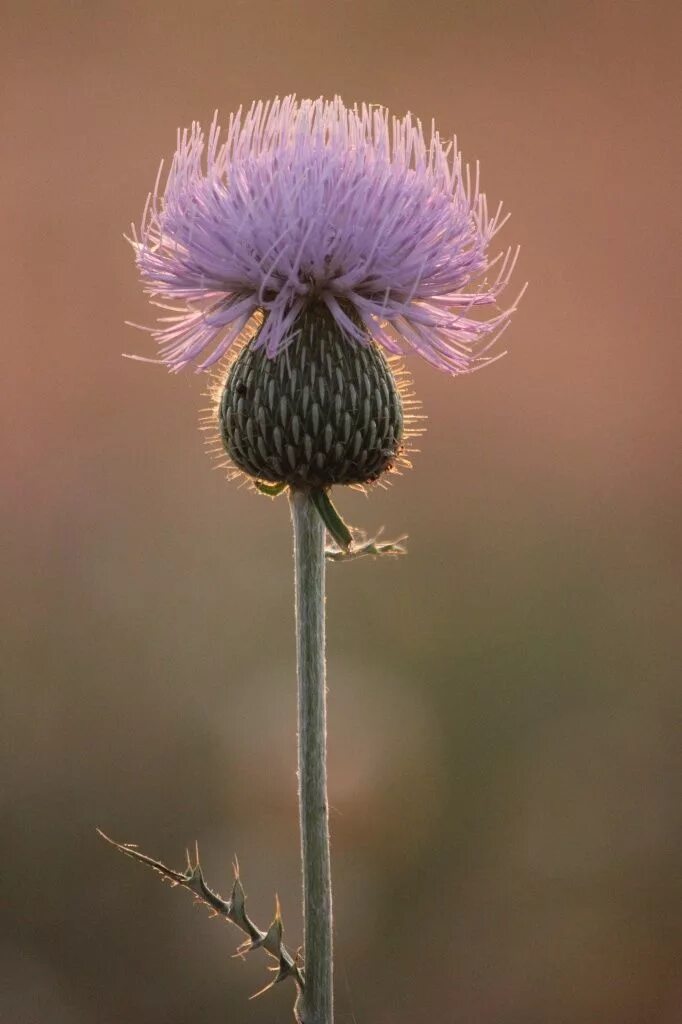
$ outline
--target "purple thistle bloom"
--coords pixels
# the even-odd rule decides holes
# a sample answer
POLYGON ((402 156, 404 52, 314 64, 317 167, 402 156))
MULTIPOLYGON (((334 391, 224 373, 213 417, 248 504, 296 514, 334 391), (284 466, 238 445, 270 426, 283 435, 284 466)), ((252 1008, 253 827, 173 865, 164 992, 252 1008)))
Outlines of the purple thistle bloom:
POLYGON ((365 345, 371 337, 393 355, 412 348, 439 369, 454 374, 469 372, 491 361, 488 351, 507 325, 518 300, 501 311, 496 302, 509 281, 519 249, 488 258, 489 242, 505 222, 500 206, 491 218, 476 172, 473 181, 454 143, 444 143, 434 129, 427 144, 419 120, 390 118, 385 108, 364 105, 347 110, 340 98, 299 101, 290 95, 231 115, 224 142, 215 118, 206 138, 198 123, 180 134, 163 195, 158 182, 146 205, 139 234, 132 232, 137 264, 147 292, 172 312, 151 332, 160 345, 161 362, 176 371, 194 362, 203 371, 218 361, 246 328, 263 321, 256 343, 273 358, 292 341, 292 326, 308 304, 322 302, 350 341, 365 345), (482 317, 483 307, 491 307, 492 315, 482 317))

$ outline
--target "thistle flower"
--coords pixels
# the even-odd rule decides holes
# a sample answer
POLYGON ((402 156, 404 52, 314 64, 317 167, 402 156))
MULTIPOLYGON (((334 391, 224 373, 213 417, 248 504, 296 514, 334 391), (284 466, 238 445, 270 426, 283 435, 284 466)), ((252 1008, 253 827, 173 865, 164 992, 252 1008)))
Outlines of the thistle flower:
POLYGON ((125 844, 113 844, 123 853, 147 865, 238 926, 248 936, 238 955, 261 948, 277 961, 273 984, 292 977, 298 990, 294 1013, 297 1024, 333 1024, 332 902, 326 758, 325 561, 403 552, 400 542, 356 541, 327 496, 333 484, 366 485, 404 462, 407 438, 416 431, 414 401, 400 356, 412 349, 439 369, 455 375, 473 371, 492 361, 491 348, 506 326, 519 298, 505 309, 497 303, 509 280, 518 254, 509 249, 490 259, 487 247, 506 219, 499 208, 491 218, 476 174, 464 168, 455 143, 444 143, 434 129, 427 143, 420 123, 408 115, 400 121, 374 105, 347 109, 340 99, 297 102, 292 95, 233 114, 223 142, 215 119, 206 138, 198 124, 181 134, 162 196, 159 191, 161 170, 133 243, 144 287, 160 307, 171 310, 151 332, 161 347, 159 361, 175 372, 193 363, 199 371, 216 366, 209 426, 233 468, 271 496, 289 488, 294 541, 298 698, 298 768, 303 887, 304 946, 302 959, 285 949, 279 903, 268 931, 259 930, 247 915, 237 869, 229 901, 208 888, 197 857, 179 872, 125 844), (337 545, 325 548, 327 532, 337 545))
POLYGON ((490 259, 487 246, 505 221, 500 208, 490 217, 485 195, 479 191, 478 165, 473 180, 453 142, 444 142, 434 129, 427 143, 420 122, 409 116, 391 119, 384 108, 365 105, 346 109, 340 98, 299 101, 292 96, 258 103, 231 116, 224 142, 215 118, 206 137, 198 123, 180 134, 163 195, 158 183, 145 208, 139 235, 132 233, 138 268, 148 294, 174 309, 152 332, 160 347, 161 361, 174 371, 193 363, 201 371, 217 363, 247 327, 262 322, 255 345, 273 359, 291 343, 297 318, 313 304, 326 308, 347 342, 367 346, 370 338, 394 355, 412 348, 437 368, 458 375, 489 363, 491 346, 507 324, 516 303, 502 311, 496 305, 510 278, 517 255, 510 249, 490 259))

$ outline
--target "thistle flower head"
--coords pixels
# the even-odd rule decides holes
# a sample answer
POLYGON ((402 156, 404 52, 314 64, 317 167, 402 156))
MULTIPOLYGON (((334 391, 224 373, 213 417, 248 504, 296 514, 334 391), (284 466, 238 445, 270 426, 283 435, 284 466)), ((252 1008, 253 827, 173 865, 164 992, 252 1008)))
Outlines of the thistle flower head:
POLYGON ((227 452, 229 473, 241 473, 264 484, 287 484, 294 487, 326 488, 334 484, 364 485, 378 480, 384 473, 409 464, 405 457, 405 441, 416 434, 415 399, 409 390, 410 378, 394 356, 386 360, 377 344, 350 345, 327 308, 319 303, 300 314, 291 332, 292 340, 284 351, 271 358, 256 339, 242 346, 226 373, 215 374, 213 391, 214 406, 207 421, 210 432, 209 443, 227 452), (211 429, 217 419, 217 434, 211 429))
POLYGON ((325 308, 349 344, 367 346, 372 340, 394 355, 413 349, 438 368, 453 374, 471 371, 490 361, 489 349, 506 325, 516 304, 503 310, 497 303, 509 280, 516 257, 510 249, 491 258, 487 248, 504 221, 500 207, 491 217, 476 174, 463 167, 455 142, 444 142, 434 129, 427 141, 419 121, 410 116, 392 119, 384 108, 364 105, 346 109, 340 98, 297 101, 292 96, 258 103, 231 116, 224 137, 215 119, 206 136, 198 123, 181 133, 162 194, 158 183, 147 204, 139 233, 132 232, 137 264, 147 292, 171 311, 152 332, 160 347, 160 361, 175 371, 193 363, 200 371, 215 364, 247 328, 261 326, 253 346, 274 359, 292 342, 294 326, 310 307, 325 308))

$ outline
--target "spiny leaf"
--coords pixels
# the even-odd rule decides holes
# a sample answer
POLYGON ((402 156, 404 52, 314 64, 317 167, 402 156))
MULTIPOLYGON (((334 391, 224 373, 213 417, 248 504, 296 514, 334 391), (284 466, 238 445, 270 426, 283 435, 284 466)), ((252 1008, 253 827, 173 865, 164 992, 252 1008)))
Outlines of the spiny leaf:
POLYGON ((393 541, 380 541, 378 536, 368 539, 355 538, 350 548, 346 549, 339 547, 329 547, 325 549, 325 555, 328 560, 336 562, 350 561, 365 556, 396 556, 408 553, 403 543, 408 538, 404 536, 400 537, 393 541))
POLYGON ((206 884, 200 864, 198 845, 195 849, 194 864, 187 850, 187 868, 182 872, 168 867, 163 863, 140 852, 134 844, 121 844, 108 837, 102 830, 97 829, 98 834, 108 843, 125 855, 150 867, 174 886, 182 886, 192 893, 195 898, 209 908, 214 916, 221 915, 238 927, 247 937, 238 949, 236 956, 243 958, 247 953, 262 947, 268 955, 278 961, 276 978, 263 991, 292 976, 300 993, 304 988, 304 976, 299 964, 298 952, 293 957, 282 943, 283 927, 279 900, 276 896, 275 916, 267 931, 261 931, 251 920, 245 910, 246 899, 240 876, 238 861, 234 860, 234 880, 230 899, 226 901, 206 884))
POLYGON ((344 550, 348 550, 352 543, 353 538, 350 530, 332 503, 326 490, 318 488, 310 492, 312 502, 323 520, 328 531, 337 544, 344 550))

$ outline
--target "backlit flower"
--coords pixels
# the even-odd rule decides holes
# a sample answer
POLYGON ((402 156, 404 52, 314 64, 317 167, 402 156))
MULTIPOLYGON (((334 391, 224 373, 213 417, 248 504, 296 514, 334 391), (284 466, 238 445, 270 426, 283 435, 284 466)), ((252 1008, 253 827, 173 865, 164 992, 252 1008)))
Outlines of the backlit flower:
POLYGON ((504 309, 497 303, 510 278, 517 255, 511 248, 490 258, 489 244, 504 222, 500 207, 490 216, 485 195, 479 191, 478 167, 473 175, 463 166, 455 142, 444 142, 434 130, 427 141, 420 123, 410 115, 398 120, 376 105, 346 108, 340 98, 297 101, 291 96, 255 104, 231 116, 224 137, 215 119, 206 137, 198 123, 181 133, 163 193, 160 189, 161 172, 133 240, 138 268, 147 292, 167 311, 152 332, 160 347, 160 361, 175 371, 193 363, 201 371, 215 364, 244 332, 260 330, 252 345, 273 359, 291 343, 299 317, 314 306, 325 308, 349 344, 367 345, 373 340, 393 355, 413 349, 439 369, 458 375, 489 363, 491 347, 508 322, 516 302, 504 309))

